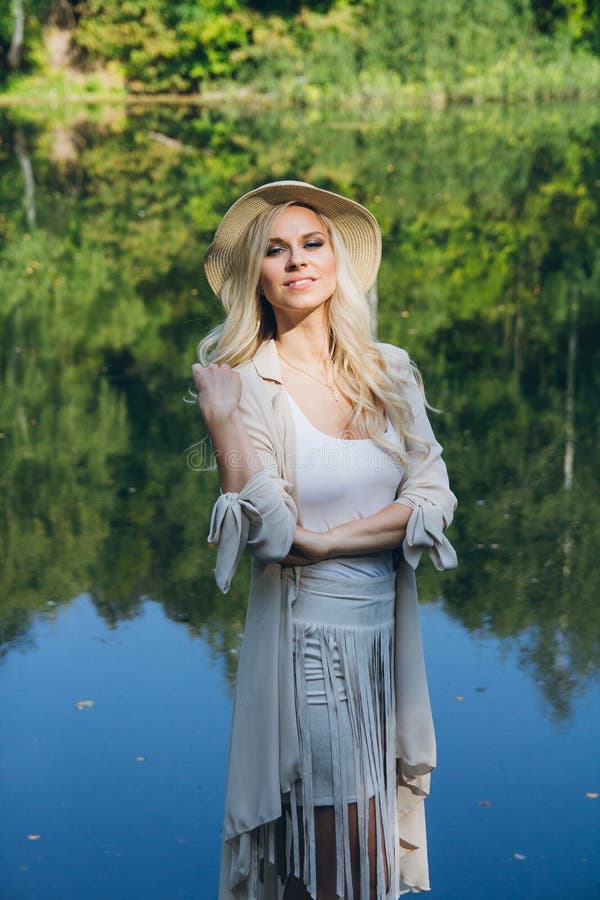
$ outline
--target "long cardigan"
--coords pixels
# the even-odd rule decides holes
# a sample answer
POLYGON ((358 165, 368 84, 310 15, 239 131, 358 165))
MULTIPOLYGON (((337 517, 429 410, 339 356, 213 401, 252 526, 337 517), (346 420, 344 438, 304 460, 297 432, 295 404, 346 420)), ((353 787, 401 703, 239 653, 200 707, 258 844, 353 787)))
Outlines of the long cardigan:
MULTIPOLYGON (((282 815, 282 795, 300 775, 300 758, 293 683, 291 613, 294 596, 294 578, 281 579, 282 561, 290 550, 300 516, 295 473, 295 431, 289 402, 282 388, 279 360, 273 340, 262 343, 252 360, 237 368, 242 380, 241 412, 262 467, 238 493, 221 493, 213 507, 208 540, 217 545, 215 576, 219 588, 226 593, 245 547, 252 553, 252 571, 246 623, 239 661, 231 731, 222 846, 219 900, 280 900, 283 889, 277 877, 278 824, 282 815)), ((456 504, 441 456, 441 447, 434 436, 406 352, 390 345, 378 344, 387 369, 409 401, 413 417, 406 443, 407 461, 395 498, 412 508, 396 576, 395 639, 396 735, 398 823, 403 891, 429 889, 423 798, 429 791, 429 774, 436 765, 436 747, 424 664, 414 569, 424 548, 438 570, 456 567, 456 554, 442 531, 450 524, 456 504)))

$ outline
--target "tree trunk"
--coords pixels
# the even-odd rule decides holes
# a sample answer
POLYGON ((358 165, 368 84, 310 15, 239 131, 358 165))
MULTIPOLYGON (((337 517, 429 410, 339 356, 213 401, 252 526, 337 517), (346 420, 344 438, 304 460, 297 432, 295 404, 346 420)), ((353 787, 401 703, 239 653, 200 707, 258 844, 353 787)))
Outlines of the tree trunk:
POLYGON ((563 577, 565 584, 565 594, 567 594, 567 586, 572 567, 573 548, 572 525, 573 518, 572 509, 572 492, 576 436, 575 423, 575 379, 577 348, 577 334, 579 303, 578 295, 572 293, 570 300, 570 330, 568 342, 566 396, 565 409, 565 445, 563 470, 564 474, 563 484, 565 492, 565 504, 567 525, 563 534, 563 577))
POLYGON ((570 306, 570 332, 568 341, 567 374, 565 414, 565 442, 564 465, 564 487, 567 491, 571 490, 573 481, 573 470, 575 450, 575 374, 577 350, 577 334, 578 298, 572 296, 570 306))
POLYGON ((10 66, 13 70, 18 69, 20 64, 24 33, 24 17, 23 0, 13 0, 13 6, 14 22, 11 43, 7 59, 10 66))
POLYGON ((33 173, 30 159, 27 152, 27 148, 24 134, 22 128, 18 126, 15 136, 15 152, 20 164, 23 175, 25 191, 25 207, 28 226, 31 231, 36 225, 35 191, 33 173))

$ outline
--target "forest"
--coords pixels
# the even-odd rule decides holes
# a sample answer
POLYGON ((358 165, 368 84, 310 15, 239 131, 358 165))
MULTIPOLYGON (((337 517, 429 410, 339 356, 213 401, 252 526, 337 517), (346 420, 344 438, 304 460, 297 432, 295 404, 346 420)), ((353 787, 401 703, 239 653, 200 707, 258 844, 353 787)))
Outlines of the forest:
POLYGON ((322 0, 310 3, 237 0, 187 0, 128 0, 118 3, 101 0, 8 0, 0 7, 0 86, 4 102, 49 90, 55 94, 200 95, 245 99, 258 96, 265 102, 341 102, 364 105, 395 102, 441 106, 447 103, 596 96, 600 89, 600 4, 595 0, 322 0))

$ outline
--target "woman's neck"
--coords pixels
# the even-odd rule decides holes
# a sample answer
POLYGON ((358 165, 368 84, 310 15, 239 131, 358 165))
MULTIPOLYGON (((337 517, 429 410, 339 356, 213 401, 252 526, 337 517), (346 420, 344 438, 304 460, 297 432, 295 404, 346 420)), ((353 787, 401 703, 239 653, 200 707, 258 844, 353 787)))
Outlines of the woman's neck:
POLYGON ((313 366, 317 367, 329 354, 329 344, 328 339, 329 329, 324 317, 319 321, 304 321, 295 325, 279 327, 275 338, 278 349, 283 356, 300 365, 313 366))

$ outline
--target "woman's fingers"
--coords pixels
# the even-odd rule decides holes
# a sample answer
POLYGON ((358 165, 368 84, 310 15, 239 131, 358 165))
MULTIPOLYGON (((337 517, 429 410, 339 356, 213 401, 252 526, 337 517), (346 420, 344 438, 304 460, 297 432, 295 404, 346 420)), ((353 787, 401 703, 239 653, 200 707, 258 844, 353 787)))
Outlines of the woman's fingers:
POLYGON ((205 366, 197 363, 192 365, 192 372, 195 384, 198 391, 204 391, 217 388, 217 389, 237 384, 241 384, 241 380, 238 374, 231 369, 231 367, 225 364, 221 365, 212 364, 205 366))
POLYGON ((286 558, 282 560, 282 564, 289 565, 305 565, 310 564, 311 561, 301 556, 297 555, 291 552, 286 558))
POLYGON ((297 526, 293 545, 288 556, 284 562, 294 565, 310 564, 325 559, 329 556, 329 532, 316 532, 297 526))
POLYGON ((195 363, 192 367, 192 373, 197 394, 197 404, 205 415, 209 411, 212 415, 228 416, 238 409, 242 385, 240 375, 225 364, 221 365, 212 364, 206 367, 195 363))

